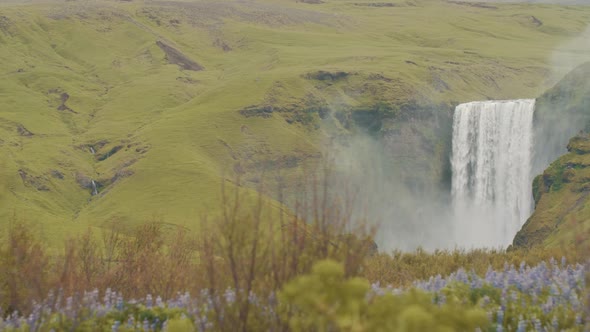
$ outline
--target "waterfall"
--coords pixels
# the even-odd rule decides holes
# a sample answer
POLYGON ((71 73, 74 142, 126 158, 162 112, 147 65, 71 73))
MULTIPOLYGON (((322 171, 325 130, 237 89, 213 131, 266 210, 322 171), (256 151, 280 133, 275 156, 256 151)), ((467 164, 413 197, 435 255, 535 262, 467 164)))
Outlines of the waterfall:
POLYGON ((94 155, 95 153, 95 151, 93 147, 91 145, 89 149, 90 151, 90 153, 94 155))
POLYGON ((96 184, 94 180, 91 180, 92 192, 92 196, 98 195, 97 185, 96 184))
POLYGON ((532 179, 531 169, 532 147, 532 125, 535 100, 521 100, 473 102, 457 105, 453 120, 452 154, 451 162, 452 170, 452 193, 455 217, 452 230, 455 244, 462 247, 504 247, 510 244, 513 238, 531 213, 533 208, 531 187, 532 179))

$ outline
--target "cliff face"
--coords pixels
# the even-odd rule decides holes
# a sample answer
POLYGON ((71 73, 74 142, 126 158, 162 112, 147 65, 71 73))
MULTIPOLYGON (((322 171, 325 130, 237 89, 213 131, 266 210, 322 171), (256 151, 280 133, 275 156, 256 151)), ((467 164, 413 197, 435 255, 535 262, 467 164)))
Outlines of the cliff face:
POLYGON ((588 134, 590 114, 590 62, 577 68, 554 87, 538 99, 535 120, 536 135, 535 152, 535 167, 540 168, 546 160, 555 159, 557 155, 562 155, 534 179, 533 192, 535 203, 535 211, 516 236, 513 243, 514 247, 529 247, 537 245, 553 246, 587 242, 590 243, 590 237, 586 235, 590 230, 590 134, 588 134))
POLYGON ((581 130, 588 130, 588 124, 590 120, 590 62, 581 65, 574 69, 552 88, 539 97, 536 102, 534 123, 535 137, 534 155, 533 165, 535 174, 540 174, 552 162, 567 152, 566 147, 570 139, 581 130))
POLYGON ((536 245, 564 245, 589 241, 588 237, 584 236, 590 229, 590 134, 582 133, 571 139, 568 145, 568 153, 551 164, 543 173, 535 178, 533 185, 533 190, 536 206, 534 213, 516 236, 513 245, 519 247, 528 247, 536 245))

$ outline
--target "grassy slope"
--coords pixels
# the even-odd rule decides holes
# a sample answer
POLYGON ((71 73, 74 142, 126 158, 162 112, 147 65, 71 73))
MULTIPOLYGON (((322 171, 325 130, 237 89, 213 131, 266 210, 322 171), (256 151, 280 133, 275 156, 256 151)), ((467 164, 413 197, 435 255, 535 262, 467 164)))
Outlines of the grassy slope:
POLYGON ((590 231, 590 180, 590 138, 587 133, 573 138, 568 146, 570 152, 557 160, 535 180, 535 192, 537 203, 535 211, 515 238, 514 245, 518 247, 528 247, 537 245, 550 246, 565 246, 573 244, 586 245, 590 242, 588 235, 590 231))
MULTIPOLYGON (((563 41, 582 31, 590 20, 590 9, 535 5, 499 5, 493 9, 433 1, 399 2, 399 7, 383 8, 354 5, 370 1, 329 1, 318 6, 288 1, 270 0, 242 5, 236 2, 159 2, 151 3, 78 2, 0 5, 0 221, 5 222, 15 217, 41 223, 41 232, 50 241, 90 224, 96 226, 113 219, 130 226, 154 216, 193 228, 200 212, 215 211, 222 172, 231 177, 237 163, 246 167, 246 176, 253 177, 261 165, 294 156, 300 164, 314 159, 327 135, 346 131, 331 117, 322 121, 314 114, 312 121, 325 124, 318 129, 298 123, 290 124, 277 111, 269 118, 242 116, 237 110, 250 105, 299 105, 311 94, 335 109, 343 105, 358 106, 376 99, 391 103, 420 99, 438 102, 461 101, 486 98, 534 97, 547 86, 551 51, 563 41), (187 71, 167 62, 164 53, 155 43, 162 40, 205 67, 205 71, 187 71), (327 84, 303 77, 318 70, 350 72, 349 78, 327 84), (90 178, 103 185, 98 196, 91 196, 90 178), (98 158, 117 145, 123 148, 108 158, 99 162, 98 158), (58 110, 63 92, 70 96, 65 105, 74 111, 58 110), (372 73, 381 76, 372 86, 365 83, 372 73), (531 21, 531 14, 544 22, 539 28, 531 21), (89 146, 96 148, 96 156, 89 153, 89 146)), ((297 174, 298 167, 284 170, 288 177, 297 174)))

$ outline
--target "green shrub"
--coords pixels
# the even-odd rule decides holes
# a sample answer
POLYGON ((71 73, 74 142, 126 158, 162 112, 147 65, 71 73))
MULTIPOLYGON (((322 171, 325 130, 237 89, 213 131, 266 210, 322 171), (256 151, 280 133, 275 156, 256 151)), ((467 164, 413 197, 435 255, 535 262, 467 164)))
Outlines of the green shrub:
POLYGON ((432 295, 413 289, 400 295, 388 294, 378 296, 372 291, 368 281, 362 278, 346 278, 341 264, 328 260, 316 264, 309 275, 299 277, 286 284, 279 296, 283 304, 282 313, 293 331, 439 331, 474 330, 478 327, 484 329, 489 326, 487 314, 469 301, 462 301, 459 297, 451 296, 443 306, 433 302, 432 295))

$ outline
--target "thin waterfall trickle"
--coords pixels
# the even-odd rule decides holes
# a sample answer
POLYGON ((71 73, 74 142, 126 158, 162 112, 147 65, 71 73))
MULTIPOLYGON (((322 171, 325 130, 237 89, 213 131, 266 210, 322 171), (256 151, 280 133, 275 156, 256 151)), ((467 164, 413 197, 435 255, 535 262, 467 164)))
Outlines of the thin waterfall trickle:
POLYGON ((455 216, 453 224, 453 232, 456 245, 464 247, 504 247, 511 243, 514 236, 529 216, 533 208, 531 186, 532 179, 531 168, 533 132, 532 128, 535 100, 524 99, 520 100, 474 102, 458 105, 455 110, 453 122, 452 153, 451 163, 452 169, 452 193, 455 216))
POLYGON ((92 192, 92 196, 98 195, 98 191, 96 183, 94 180, 91 180, 92 192))

